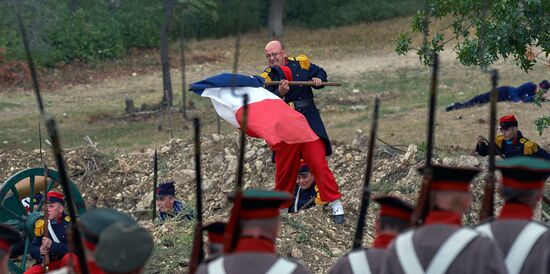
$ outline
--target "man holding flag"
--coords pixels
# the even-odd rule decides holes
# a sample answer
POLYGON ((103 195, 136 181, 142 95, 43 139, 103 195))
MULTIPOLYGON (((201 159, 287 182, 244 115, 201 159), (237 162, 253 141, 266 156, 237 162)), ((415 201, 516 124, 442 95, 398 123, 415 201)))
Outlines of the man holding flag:
MULTIPOLYGON (((325 158, 325 146, 323 142, 310 127, 306 119, 302 114, 291 108, 279 97, 263 88, 264 79, 258 76, 249 76, 224 73, 192 84, 190 89, 200 96, 210 98, 218 115, 237 128, 241 128, 241 124, 243 120, 243 96, 247 93, 249 100, 246 134, 250 136, 264 139, 272 151, 276 152, 275 157, 276 168, 275 177, 275 189, 292 194, 297 177, 301 158, 305 161, 317 181, 321 199, 329 202, 334 222, 340 224, 345 221, 341 197, 338 186, 325 158)), ((290 202, 281 204, 281 208, 289 208, 290 202)))

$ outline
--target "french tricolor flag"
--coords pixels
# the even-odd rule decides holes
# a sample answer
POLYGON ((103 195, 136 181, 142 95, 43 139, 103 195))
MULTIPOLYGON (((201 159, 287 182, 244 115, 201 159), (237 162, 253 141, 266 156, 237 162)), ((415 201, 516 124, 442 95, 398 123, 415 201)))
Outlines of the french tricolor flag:
POLYGON ((300 113, 291 108, 280 98, 267 90, 263 88, 264 80, 261 76, 250 76, 226 73, 217 75, 192 84, 190 90, 201 96, 210 98, 216 111, 220 117, 235 127, 240 129, 243 111, 243 98, 244 94, 248 94, 249 99, 248 108, 247 135, 264 139, 272 150, 277 150, 278 145, 287 144, 295 144, 315 141, 319 138, 310 127, 305 117, 300 113))

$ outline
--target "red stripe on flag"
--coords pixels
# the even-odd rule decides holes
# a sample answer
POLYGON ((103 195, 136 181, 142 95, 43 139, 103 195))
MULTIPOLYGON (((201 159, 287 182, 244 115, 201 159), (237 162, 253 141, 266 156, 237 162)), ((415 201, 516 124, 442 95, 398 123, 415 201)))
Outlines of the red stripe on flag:
MULTIPOLYGON (((262 138, 266 141, 270 148, 272 148, 281 143, 292 144, 302 143, 315 141, 319 138, 310 127, 305 117, 300 113, 291 108, 281 100, 277 99, 268 99, 252 103, 248 105, 249 112, 247 124, 247 133, 249 136, 262 138)), ((238 122, 242 128, 242 117, 244 108, 240 107, 235 114, 238 122)))

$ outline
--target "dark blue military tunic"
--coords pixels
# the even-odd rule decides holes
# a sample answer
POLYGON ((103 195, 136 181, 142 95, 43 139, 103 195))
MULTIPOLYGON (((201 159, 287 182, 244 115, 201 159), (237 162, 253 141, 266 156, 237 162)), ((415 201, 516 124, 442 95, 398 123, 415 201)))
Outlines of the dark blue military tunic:
POLYGON ((295 189, 292 203, 288 210, 289 213, 295 213, 301 209, 305 209, 310 208, 318 204, 322 204, 325 203, 321 201, 318 189, 314 181, 313 183, 308 189, 304 189, 297 185, 295 189))
MULTIPOLYGON (((59 241, 59 243, 54 242, 51 233, 50 233, 49 237, 52 241, 52 243, 49 251, 50 261, 54 261, 62 259, 64 255, 68 253, 68 242, 67 231, 69 227, 70 223, 70 217, 64 214, 63 214, 60 220, 51 220, 51 225, 54 232, 59 241)), ((40 247, 42 244, 42 240, 43 230, 48 229, 48 225, 43 220, 39 220, 35 225, 35 236, 31 244, 29 251, 30 256, 35 259, 38 263, 42 263, 42 257, 40 253, 40 247)))
MULTIPOLYGON (((313 100, 314 95, 311 86, 303 86, 290 86, 290 89, 283 98, 285 102, 290 104, 295 103, 295 109, 305 116, 311 128, 323 141, 325 145, 326 155, 328 156, 332 154, 332 150, 329 137, 317 108, 313 100)), ((320 79, 325 83, 327 80, 327 75, 324 69, 310 62, 308 58, 304 55, 300 55, 296 57, 289 57, 287 64, 292 74, 292 78, 288 79, 279 67, 269 67, 260 75, 268 81, 278 81, 283 79, 295 81, 309 81, 315 77, 320 79)), ((266 88, 273 93, 281 97, 278 90, 278 86, 267 86, 266 88)), ((312 87, 318 89, 323 87, 312 87)))
MULTIPOLYGON (((517 135, 515 139, 508 141, 504 140, 503 135, 498 135, 496 138, 497 153, 501 155, 504 158, 519 156, 531 156, 545 159, 550 160, 550 154, 542 148, 539 148, 537 144, 523 137, 521 132, 517 130, 517 135)), ((478 143, 476 146, 476 150, 481 156, 485 156, 489 154, 489 148, 488 144, 484 142, 485 143, 478 143)))
MULTIPOLYGON (((497 88, 498 97, 498 101, 507 101, 518 102, 523 101, 524 103, 533 102, 536 94, 537 89, 537 85, 531 82, 527 82, 518 87, 506 86, 501 86, 497 88)), ((469 100, 462 103, 455 103, 451 106, 447 107, 447 111, 452 110, 471 107, 478 105, 485 104, 490 102, 491 95, 491 91, 478 95, 474 97, 469 100)))

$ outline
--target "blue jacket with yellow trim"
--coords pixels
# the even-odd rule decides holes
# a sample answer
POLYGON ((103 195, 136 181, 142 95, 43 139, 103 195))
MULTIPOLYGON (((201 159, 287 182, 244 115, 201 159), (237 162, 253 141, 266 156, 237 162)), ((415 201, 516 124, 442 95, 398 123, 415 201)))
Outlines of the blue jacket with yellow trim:
MULTIPOLYGON (((318 78, 325 82, 327 81, 327 74, 324 69, 310 62, 306 55, 300 55, 296 57, 289 57, 287 64, 292 73, 292 81, 309 81, 313 78, 318 78)), ((308 106, 296 108, 296 110, 305 116, 311 128, 323 141, 325 145, 326 155, 328 156, 332 154, 332 150, 329 137, 319 113, 319 112, 314 103, 308 106)), ((314 95, 312 88, 319 89, 324 87, 300 86, 290 86, 290 90, 282 99, 287 103, 306 100, 313 100, 314 95)), ((284 79, 289 80, 278 70, 270 67, 265 69, 261 76, 267 81, 278 81, 284 79)), ((278 86, 268 86, 265 88, 280 97, 278 86)))
MULTIPOLYGON (((64 214, 63 214, 60 220, 55 223, 52 222, 51 226, 60 243, 53 242, 53 238, 50 234, 48 238, 52 239, 52 243, 49 251, 50 261, 54 261, 62 259, 65 254, 68 253, 68 242, 67 231, 69 227, 70 223, 70 217, 64 214)), ((31 245, 29 249, 29 253, 38 263, 42 263, 42 257, 40 253, 40 247, 42 244, 42 238, 44 229, 48 229, 48 225, 42 220, 38 220, 35 224, 35 236, 32 241, 31 245)))
POLYGON ((292 203, 288 210, 289 213, 294 213, 298 211, 303 207, 303 209, 307 209, 312 207, 318 205, 326 204, 327 203, 321 200, 318 188, 314 181, 312 186, 307 189, 303 189, 297 184, 295 189, 292 203), (304 207, 305 204, 309 204, 308 205, 304 207), (314 200, 311 202, 309 201, 314 200))
MULTIPOLYGON (((501 155, 504 158, 519 156, 531 156, 545 159, 550 160, 550 154, 546 151, 538 146, 535 142, 531 141, 524 137, 519 130, 515 139, 511 142, 507 142, 502 135, 498 135, 496 138, 497 153, 501 155)), ((487 156, 489 153, 489 144, 485 143, 478 143, 476 146, 476 151, 482 156, 487 156)))

